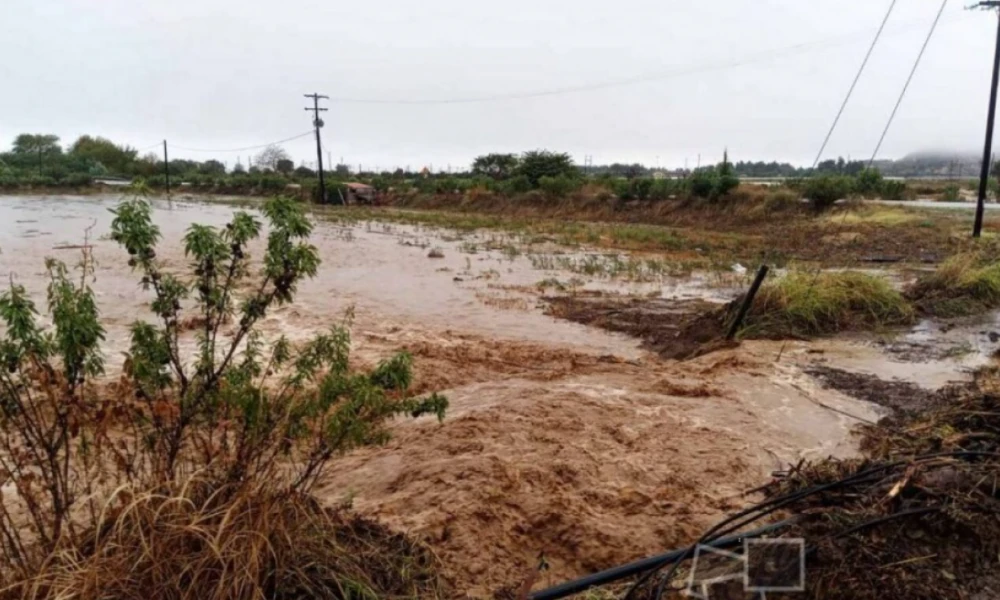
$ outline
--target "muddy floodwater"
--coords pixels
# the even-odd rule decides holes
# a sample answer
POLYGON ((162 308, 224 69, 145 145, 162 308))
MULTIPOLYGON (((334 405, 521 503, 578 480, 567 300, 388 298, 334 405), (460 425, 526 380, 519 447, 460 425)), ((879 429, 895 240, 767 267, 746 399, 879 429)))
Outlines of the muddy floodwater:
MULTIPOLYGON (((431 419, 398 421, 388 446, 359 450, 338 461, 316 491, 326 502, 344 503, 428 542, 443 559, 450 577, 471 597, 487 597, 498 587, 520 579, 542 551, 551 566, 540 586, 687 544, 721 516, 754 500, 743 493, 767 481, 771 473, 799 460, 855 454, 854 426, 878 418, 886 409, 835 390, 808 373, 817 366, 904 380, 929 390, 966 377, 968 370, 988 359, 1000 339, 995 316, 941 331, 931 322, 897 334, 803 342, 751 342, 685 362, 667 361, 642 349, 639 340, 546 315, 546 295, 587 292, 728 301, 745 285, 743 273, 671 275, 647 255, 641 267, 620 267, 630 258, 547 244, 531 245, 497 232, 462 233, 370 221, 346 223, 318 213, 313 239, 323 260, 318 276, 302 286, 296 302, 269 314, 262 328, 297 340, 340 321, 353 308, 354 361, 367 366, 403 348, 414 355, 417 391, 445 393, 452 405, 443 424, 431 419)), ((126 265, 127 256, 107 236, 117 196, 0 197, 0 273, 26 286, 44 306, 45 256, 75 263, 87 235, 98 263, 94 287, 109 331, 105 351, 112 373, 127 346, 126 329, 133 320, 149 318, 148 297, 126 265)), ((164 234, 157 255, 169 269, 185 266, 180 237, 192 222, 222 225, 236 209, 229 205, 154 199, 154 218, 164 234)))

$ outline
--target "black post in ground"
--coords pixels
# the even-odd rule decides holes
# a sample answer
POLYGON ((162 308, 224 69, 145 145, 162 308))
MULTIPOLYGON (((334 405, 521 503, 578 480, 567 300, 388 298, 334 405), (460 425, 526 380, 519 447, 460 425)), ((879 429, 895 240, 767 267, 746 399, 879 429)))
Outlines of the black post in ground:
POLYGON ((170 191, 170 176, 168 155, 167 142, 165 139, 163 142, 164 159, 165 177, 165 183, 166 193, 169 197, 170 191))
POLYGON ((304 95, 305 97, 313 99, 315 105, 311 108, 307 107, 305 110, 314 112, 314 118, 313 123, 315 130, 315 134, 317 150, 319 183, 320 189, 320 203, 326 203, 327 199, 323 169, 322 152, 322 147, 320 135, 320 129, 325 124, 319 117, 319 112, 329 110, 325 108, 319 108, 318 103, 319 99, 328 99, 328 96, 313 93, 304 95))
POLYGON ((728 340, 733 340, 739 331, 746 316, 749 311, 756 296, 765 278, 769 271, 768 265, 761 265, 756 275, 755 279, 742 304, 739 311, 728 332, 726 338, 728 340))
MULTIPOLYGON (((982 231, 986 197, 991 166, 990 161, 992 154, 992 145, 995 121, 998 84, 1000 80, 1000 16, 998 16, 998 29, 991 85, 985 145, 982 162, 973 237, 980 238, 982 231)), ((1000 8, 1000 1, 979 2, 978 8, 1000 8)))

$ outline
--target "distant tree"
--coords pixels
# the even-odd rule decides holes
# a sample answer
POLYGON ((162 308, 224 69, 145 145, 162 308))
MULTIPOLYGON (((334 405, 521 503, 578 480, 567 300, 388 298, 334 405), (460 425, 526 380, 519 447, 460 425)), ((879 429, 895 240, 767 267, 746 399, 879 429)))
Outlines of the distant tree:
POLYGON ((579 177, 579 172, 568 153, 558 153, 541 150, 524 152, 516 171, 516 175, 524 175, 534 187, 538 187, 540 179, 547 176, 552 177, 564 176, 574 178, 579 177))
POLYGON ((262 170, 268 169, 273 171, 277 170, 279 161, 285 160, 289 160, 290 158, 286 151, 279 146, 275 145, 269 145, 254 157, 254 165, 262 170))
POLYGON ((275 167, 275 170, 283 174, 288 175, 294 170, 294 163, 292 160, 285 158, 277 160, 275 167))
POLYGON ((62 153, 62 149, 59 143, 59 136, 48 134, 20 134, 15 139, 13 145, 12 152, 16 154, 25 154, 46 156, 53 155, 57 155, 62 153))
POLYGON ((513 154, 492 153, 487 155, 477 157, 474 161, 472 167, 472 173, 480 175, 485 175, 491 177, 496 180, 503 180, 508 178, 513 175, 519 164, 519 160, 517 156, 513 154))
POLYGON ((241 162, 237 162, 233 170, 233 174, 246 174, 247 170, 241 162))
POLYGON ((88 159, 101 164, 111 172, 123 174, 129 171, 138 154, 137 150, 127 146, 120 146, 105 138, 83 135, 72 144, 69 150, 71 155, 84 159, 88 159))
POLYGON ((62 149, 58 142, 59 140, 58 136, 47 134, 20 134, 15 138, 12 149, 12 154, 16 157, 26 158, 31 157, 31 161, 36 164, 40 173, 46 158, 62 155, 62 149))
POLYGON ((163 169, 162 162, 156 154, 150 152, 144 155, 132 163, 129 169, 129 174, 136 175, 146 178, 162 173, 163 169))
POLYGON ((226 168, 224 164, 218 160, 210 159, 200 164, 198 171, 199 173, 207 175, 226 175, 226 168))
POLYGON ((185 176, 198 173, 198 170, 200 165, 198 162, 184 159, 174 159, 169 162, 170 174, 178 176, 185 176))
POLYGON ((311 178, 316 176, 316 172, 313 170, 303 165, 295 169, 294 172, 295 176, 301 178, 311 178))
POLYGON ((351 174, 349 166, 345 164, 337 164, 334 171, 335 175, 340 178, 349 178, 351 174))

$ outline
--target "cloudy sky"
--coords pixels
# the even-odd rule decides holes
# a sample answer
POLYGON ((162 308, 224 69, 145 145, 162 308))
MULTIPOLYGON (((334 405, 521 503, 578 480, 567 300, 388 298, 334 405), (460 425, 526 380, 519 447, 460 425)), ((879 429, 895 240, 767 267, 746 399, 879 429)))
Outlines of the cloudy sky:
MULTIPOLYGON (((333 158, 355 165, 459 167, 479 153, 543 148, 569 152, 580 162, 592 155, 594 163, 632 161, 673 166, 718 159, 727 146, 733 159, 774 159, 810 164, 891 0, 507 0, 501 3, 464 0, 239 0, 3 0, 0 23, 0 148, 21 132, 53 132, 68 142, 83 133, 99 134, 141 149, 169 139, 175 157, 234 161, 248 151, 205 153, 181 148, 230 150, 294 136, 310 129, 304 92, 330 95, 323 142, 333 158)), ((880 155, 894 158, 915 150, 937 148, 974 151, 981 146, 996 23, 993 14, 963 10, 964 0, 951 0, 880 155)), ((936 13, 941 0, 898 0, 895 12, 826 154, 859 157, 870 155, 936 13)), ((283 144, 296 160, 315 161, 313 140, 307 137, 283 144)))

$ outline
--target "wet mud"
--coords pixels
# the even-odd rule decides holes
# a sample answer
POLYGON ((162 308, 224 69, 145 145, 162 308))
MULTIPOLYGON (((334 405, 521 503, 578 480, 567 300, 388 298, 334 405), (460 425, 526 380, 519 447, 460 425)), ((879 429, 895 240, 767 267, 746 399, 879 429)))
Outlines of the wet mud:
POLYGON ((555 297, 545 297, 548 307, 547 314, 590 326, 627 334, 641 339, 644 347, 668 359, 685 359, 735 345, 724 340, 725 332, 724 313, 719 304, 699 299, 635 298, 623 298, 599 294, 555 297))
POLYGON ((815 366, 805 369, 807 373, 822 382, 823 386, 862 400, 900 412, 921 412, 933 406, 939 397, 937 392, 923 388, 911 382, 898 380, 886 380, 874 375, 851 372, 846 370, 821 366, 815 366))

